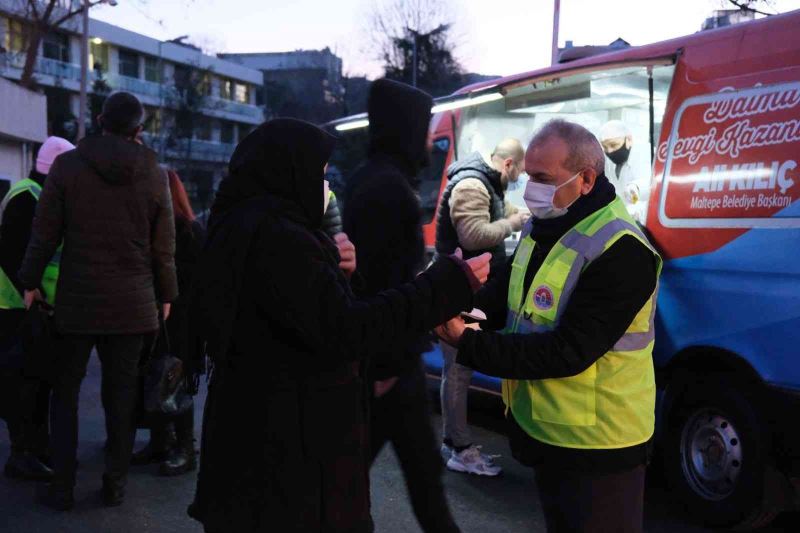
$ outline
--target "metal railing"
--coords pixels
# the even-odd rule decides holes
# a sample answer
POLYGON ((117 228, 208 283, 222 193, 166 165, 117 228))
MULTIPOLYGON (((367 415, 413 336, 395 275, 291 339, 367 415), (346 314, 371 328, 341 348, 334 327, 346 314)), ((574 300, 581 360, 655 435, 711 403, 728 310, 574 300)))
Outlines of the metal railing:
POLYGON ((207 99, 207 107, 210 109, 221 110, 232 113, 262 119, 263 117, 263 110, 259 107, 254 105, 237 102, 214 96, 209 96, 207 99))
MULTIPOLYGON (((52 76, 56 78, 69 79, 76 81, 80 81, 81 68, 80 65, 40 56, 38 56, 34 68, 35 73, 52 76)), ((21 53, 5 52, 5 64, 10 67, 24 70, 26 54, 21 53)))
POLYGON ((178 139, 149 134, 142 134, 145 144, 166 157, 177 159, 182 159, 188 156, 190 160, 212 161, 221 162, 227 162, 232 155, 235 148, 234 144, 194 139, 191 140, 191 151, 189 144, 189 139, 182 138, 178 139))

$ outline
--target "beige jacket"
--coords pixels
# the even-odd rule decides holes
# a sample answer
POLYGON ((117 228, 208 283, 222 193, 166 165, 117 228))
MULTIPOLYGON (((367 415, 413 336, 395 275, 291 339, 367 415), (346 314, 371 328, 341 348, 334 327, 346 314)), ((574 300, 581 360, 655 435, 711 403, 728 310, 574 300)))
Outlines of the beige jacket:
MULTIPOLYGON (((490 222, 491 202, 490 193, 479 179, 467 178, 459 182, 453 189, 449 200, 450 216, 457 233, 460 245, 466 250, 473 251, 491 248, 501 243, 515 231, 520 228, 513 228, 511 222, 506 218, 494 222, 490 222)), ((518 212, 518 208, 505 201, 505 216, 508 217, 518 212)))

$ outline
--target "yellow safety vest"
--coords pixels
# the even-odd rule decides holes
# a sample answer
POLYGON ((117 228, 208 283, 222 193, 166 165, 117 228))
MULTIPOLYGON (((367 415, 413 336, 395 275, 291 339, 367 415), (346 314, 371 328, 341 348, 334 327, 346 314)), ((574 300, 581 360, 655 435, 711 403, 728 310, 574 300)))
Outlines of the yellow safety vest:
MULTIPOLYGON (((532 437, 542 442, 561 447, 587 449, 612 449, 632 446, 648 441, 654 432, 655 382, 652 354, 654 335, 654 318, 658 286, 623 335, 610 350, 582 373, 568 378, 534 380, 502 380, 503 400, 522 429, 532 437)), ((631 235, 648 247, 656 257, 658 275, 661 270, 662 260, 627 211, 618 196, 613 202, 578 223, 553 246, 532 281, 527 297, 523 299, 525 273, 536 244, 529 234, 521 241, 513 261, 508 297, 508 317, 504 333, 536 333, 550 331, 556 327, 582 272, 622 236, 631 235)))
MULTIPOLYGON (((45 293, 45 299, 50 305, 54 305, 57 281, 59 273, 59 266, 63 243, 58 248, 46 267, 43 276, 41 285, 45 293)), ((0 309, 24 309, 23 297, 13 284, 6 273, 0 267, 0 309)), ((18 195, 28 192, 33 195, 38 203, 42 189, 40 185, 31 179, 24 179, 13 185, 0 204, 0 221, 9 202, 18 195)))

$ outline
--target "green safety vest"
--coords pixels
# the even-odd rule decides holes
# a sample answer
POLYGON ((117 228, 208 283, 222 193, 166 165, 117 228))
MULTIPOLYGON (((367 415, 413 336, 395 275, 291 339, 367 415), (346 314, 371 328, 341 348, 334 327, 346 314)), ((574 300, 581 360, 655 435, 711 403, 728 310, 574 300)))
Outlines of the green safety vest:
MULTIPOLYGON (((609 449, 629 447, 646 442, 653 435, 655 419, 655 381, 652 354, 654 335, 654 319, 658 287, 638 313, 625 333, 608 352, 582 373, 566 378, 531 380, 502 380, 503 401, 522 429, 533 438, 555 446, 584 449, 609 449)), ((508 313, 505 334, 549 332, 556 327, 582 272, 622 236, 631 235, 648 247, 656 257, 658 275, 661 271, 662 260, 627 211, 618 196, 613 202, 578 223, 553 246, 532 281, 527 297, 523 299, 525 274, 536 243, 529 235, 522 240, 514 257, 508 295, 508 313)))
MULTIPOLYGON (((41 285, 45 293, 45 299, 50 305, 54 305, 55 301, 56 286, 59 273, 59 265, 63 244, 62 242, 46 267, 43 276, 41 285)), ((0 267, 0 309, 21 309, 25 307, 23 298, 4 271, 0 267)), ((33 180, 24 179, 13 185, 0 204, 0 221, 9 202, 18 195, 28 192, 33 195, 38 203, 42 190, 41 186, 33 180)))

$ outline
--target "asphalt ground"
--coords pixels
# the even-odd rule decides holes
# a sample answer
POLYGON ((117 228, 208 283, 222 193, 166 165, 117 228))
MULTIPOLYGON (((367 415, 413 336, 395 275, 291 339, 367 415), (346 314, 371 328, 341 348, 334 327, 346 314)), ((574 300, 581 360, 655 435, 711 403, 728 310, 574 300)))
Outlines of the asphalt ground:
MULTIPOLYGON (((174 478, 158 478, 155 466, 132 468, 127 497, 124 506, 110 509, 101 506, 99 492, 103 463, 104 424, 99 392, 100 378, 99 362, 93 356, 82 391, 79 459, 80 463, 75 510, 59 514, 35 503, 35 483, 13 481, 0 476, 0 532, 6 533, 202 533, 202 527, 187 516, 185 510, 193 495, 195 474, 174 478)), ((544 531, 544 522, 531 470, 516 463, 512 458, 502 431, 502 417, 498 401, 481 402, 472 417, 474 438, 487 452, 502 455, 496 460, 505 470, 498 478, 490 479, 447 472, 444 481, 453 513, 463 532, 500 533, 544 531)), ((379 457, 372 471, 372 491, 373 513, 378 532, 410 532, 419 531, 406 494, 403 477, 391 447, 387 447, 379 457)), ((697 533, 711 530, 694 525, 664 488, 658 476, 651 475, 646 496, 645 528, 648 533, 675 532, 697 533)), ((786 514, 764 532, 800 532, 800 516, 786 514)), ((9 451, 8 435, 0 428, 0 460, 4 463, 9 451)), ((196 401, 197 421, 204 399, 204 390, 196 401)), ((143 431, 138 434, 137 448, 143 445, 147 435, 143 431)), ((434 422, 439 428, 441 418, 434 414, 434 422)))

